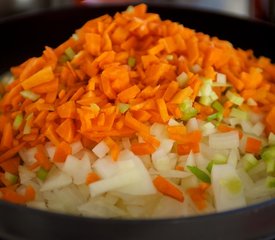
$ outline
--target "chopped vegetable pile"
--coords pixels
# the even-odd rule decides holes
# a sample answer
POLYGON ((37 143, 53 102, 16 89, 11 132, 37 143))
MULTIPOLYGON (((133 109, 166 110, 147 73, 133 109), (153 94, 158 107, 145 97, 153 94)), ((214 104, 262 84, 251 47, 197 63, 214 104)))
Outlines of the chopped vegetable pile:
POLYGON ((147 13, 146 4, 140 4, 114 16, 105 15, 87 22, 66 41, 54 49, 46 46, 42 56, 30 58, 20 65, 11 68, 11 77, 4 75, 0 87, 1 98, 0 103, 0 199, 37 208, 80 215, 113 218, 147 218, 189 216, 238 208, 275 197, 275 65, 266 57, 256 58, 251 50, 235 49, 229 42, 197 32, 182 25, 168 20, 162 21, 157 13, 147 13))

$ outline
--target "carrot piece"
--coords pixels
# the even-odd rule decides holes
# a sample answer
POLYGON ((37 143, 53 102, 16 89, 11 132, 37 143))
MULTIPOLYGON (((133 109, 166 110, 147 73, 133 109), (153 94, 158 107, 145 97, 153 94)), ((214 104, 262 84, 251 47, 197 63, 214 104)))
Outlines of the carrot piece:
POLYGON ((56 110, 60 118, 75 118, 76 116, 76 106, 74 101, 69 101, 63 104, 58 107, 57 108, 56 110))
POLYGON ((178 90, 179 86, 178 82, 174 81, 172 81, 168 86, 163 96, 164 100, 168 102, 169 101, 171 100, 174 95, 175 95, 178 90))
POLYGON ((192 88, 189 86, 187 87, 183 89, 182 89, 175 94, 171 101, 171 103, 180 104, 186 99, 191 96, 191 95, 193 92, 192 88))
POLYGON ((118 144, 110 137, 106 137, 105 139, 104 137, 104 142, 106 143, 110 150, 111 155, 113 160, 115 161, 119 158, 118 157, 120 150, 120 148, 118 144))
POLYGON ((157 189, 157 190, 163 194, 173 198, 181 202, 185 201, 184 200, 184 197, 182 191, 180 190, 169 181, 163 177, 161 176, 157 176, 153 181, 153 183, 157 189))
POLYGON ((249 153, 258 154, 260 153, 262 145, 262 142, 261 141, 257 139, 252 137, 248 137, 247 140, 245 148, 245 151, 249 153))
POLYGON ((181 144, 177 144, 177 153, 180 155, 185 155, 189 154, 192 150, 193 153, 196 153, 200 152, 200 146, 198 141, 197 143, 181 144))
POLYGON ((143 110, 139 110, 137 111, 133 111, 132 113, 134 118, 141 122, 145 122, 149 120, 151 116, 151 114, 147 111, 143 110))
POLYGON ((118 97, 118 98, 121 102, 126 103, 130 101, 131 99, 135 98, 140 91, 139 87, 136 85, 134 85, 120 92, 117 97, 118 97))
POLYGON ((45 133, 44 133, 47 138, 56 146, 58 146, 60 143, 59 137, 57 135, 54 129, 55 128, 53 124, 52 124, 46 129, 45 133))
POLYGON ((187 131, 185 126, 183 125, 176 125, 174 126, 167 126, 167 129, 166 127, 168 134, 169 138, 171 138, 170 136, 174 134, 185 135, 187 131))
POLYGON ((2 150, 5 149, 11 148, 12 147, 13 135, 12 126, 10 122, 7 122, 3 131, 3 134, 1 140, 0 146, 2 150))
POLYGON ((25 191, 25 195, 24 195, 26 203, 27 202, 32 201, 36 198, 35 197, 36 194, 34 189, 30 184, 29 186, 27 186, 25 191))
POLYGON ((30 89, 39 85, 46 83, 51 82, 54 78, 55 77, 51 67, 47 66, 49 67, 46 67, 36 73, 22 82, 21 84, 24 89, 30 89))
POLYGON ((56 130, 56 132, 60 137, 66 141, 66 142, 71 143, 74 141, 75 131, 75 125, 72 119, 67 119, 61 123, 56 130))
POLYGON ((129 112, 127 112, 125 116, 125 125, 132 129, 133 129, 138 132, 142 132, 149 133, 150 131, 148 126, 144 124, 132 117, 131 113, 129 112))
POLYGON ((86 178, 86 185, 90 185, 90 184, 95 182, 101 179, 100 178, 95 172, 92 172, 88 174, 86 178))
POLYGON ((86 33, 85 35, 86 47, 87 51, 92 55, 94 56, 98 56, 100 54, 101 48, 101 43, 102 39, 100 35, 95 33, 86 33))
POLYGON ((20 163, 20 159, 19 157, 15 157, 10 159, 9 159, 4 162, 1 163, 0 166, 3 170, 13 174, 15 175, 18 174, 18 167, 20 163))
POLYGON ((225 124, 219 124, 217 128, 218 130, 218 131, 222 132, 226 132, 235 131, 237 130, 239 134, 239 136, 240 140, 243 136, 243 131, 242 133, 241 129, 231 127, 225 124))
POLYGON ((265 120, 269 130, 270 131, 274 133, 275 133, 275 126, 274 122, 275 116, 275 107, 273 107, 268 113, 266 116, 265 120))
POLYGON ((187 193, 191 196, 190 197, 195 204, 198 209, 201 210, 205 209, 206 207, 206 196, 205 191, 209 188, 209 184, 205 183, 203 183, 198 186, 199 187, 191 188, 187 189, 187 193))
POLYGON ((12 203, 19 204, 24 204, 26 202, 26 198, 22 195, 18 194, 15 190, 6 189, 3 194, 2 199, 8 201, 12 203))
POLYGON ((7 150, 7 151, 0 155, 0 163, 1 163, 13 157, 22 149, 25 144, 25 142, 22 143, 7 150))
POLYGON ((145 142, 147 143, 135 143, 131 144, 131 150, 134 154, 139 155, 145 155, 152 154, 155 150, 154 146, 149 143, 145 142))
POLYGON ((58 86, 59 84, 58 79, 54 79, 49 82, 47 82, 31 88, 32 91, 36 93, 41 94, 51 92, 56 92, 58 90, 58 86))
POLYGON ((50 170, 51 166, 52 168, 52 163, 50 162, 48 157, 46 151, 45 147, 41 144, 40 144, 36 146, 37 150, 36 154, 35 155, 36 160, 39 162, 40 166, 44 168, 46 170, 50 170))
POLYGON ((64 141, 62 142, 57 146, 53 159, 54 162, 64 162, 66 160, 67 156, 71 154, 72 153, 72 149, 70 145, 69 143, 68 145, 68 143, 64 141))
POLYGON ((160 115, 161 118, 164 123, 169 121, 170 117, 168 113, 166 104, 163 98, 160 98, 156 100, 158 108, 160 115))

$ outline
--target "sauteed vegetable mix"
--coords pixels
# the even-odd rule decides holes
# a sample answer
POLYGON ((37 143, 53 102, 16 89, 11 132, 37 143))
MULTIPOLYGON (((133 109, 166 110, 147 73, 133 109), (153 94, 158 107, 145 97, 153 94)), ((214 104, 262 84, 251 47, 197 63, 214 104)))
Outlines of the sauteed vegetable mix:
POLYGON ((147 5, 139 4, 113 16, 105 15, 88 21, 67 40, 56 48, 46 46, 41 57, 32 57, 20 65, 11 68, 10 73, 2 77, 0 108, 0 199, 14 203, 42 209, 80 215, 113 218, 147 218, 189 216, 222 211, 242 207, 275 197, 275 65, 266 57, 254 57, 253 51, 234 48, 230 42, 201 33, 169 20, 161 20, 157 13, 147 13, 147 5))

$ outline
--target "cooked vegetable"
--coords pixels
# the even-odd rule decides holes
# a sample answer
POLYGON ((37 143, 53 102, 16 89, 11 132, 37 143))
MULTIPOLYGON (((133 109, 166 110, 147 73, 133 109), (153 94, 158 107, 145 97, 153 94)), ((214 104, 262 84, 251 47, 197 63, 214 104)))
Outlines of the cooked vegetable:
POLYGON ((167 20, 163 22, 157 14, 147 12, 146 4, 139 4, 113 16, 105 15, 88 21, 67 40, 56 48, 46 47, 41 56, 31 58, 20 65, 11 68, 12 76, 5 77, 0 86, 0 192, 0 199, 16 203, 69 213, 102 217, 157 217, 186 216, 204 213, 217 212, 240 207, 274 197, 275 145, 275 87, 274 83, 275 65, 265 57, 256 58, 250 50, 235 49, 229 42, 194 31, 180 24, 167 20))

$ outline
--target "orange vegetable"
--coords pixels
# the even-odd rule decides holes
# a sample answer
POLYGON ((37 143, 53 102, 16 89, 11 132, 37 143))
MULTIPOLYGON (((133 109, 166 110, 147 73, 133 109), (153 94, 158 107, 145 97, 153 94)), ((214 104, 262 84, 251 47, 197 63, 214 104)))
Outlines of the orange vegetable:
POLYGON ((94 172, 90 173, 89 173, 86 178, 86 185, 88 185, 97 181, 100 180, 100 177, 94 172))
POLYGON ((65 121, 64 121, 57 127, 56 132, 59 136, 67 142, 70 143, 72 143, 74 139, 75 135, 75 125, 72 119, 67 118, 65 121))
POLYGON ((170 182, 168 180, 161 176, 157 176, 153 181, 154 184, 158 191, 165 195, 166 195, 175 199, 181 202, 185 201, 184 200, 184 197, 182 191, 180 190, 170 182))
POLYGON ((49 159, 47 155, 45 147, 41 144, 40 144, 36 146, 37 150, 37 153, 36 151, 35 157, 37 161, 40 165, 42 167, 46 170, 49 170, 51 168, 52 164, 49 159))
POLYGON ((153 153, 155 150, 154 146, 149 143, 145 142, 147 143, 133 143, 131 146, 131 151, 137 155, 145 155, 153 153))
POLYGON ((209 188, 209 184, 205 183, 201 183, 198 187, 192 188, 187 189, 187 193, 191 196, 190 197, 195 204, 198 209, 201 210, 202 210, 206 208, 206 196, 205 191, 209 188))
POLYGON ((261 150, 262 144, 261 140, 259 140, 257 139, 252 137, 248 137, 246 143, 245 150, 246 152, 255 154, 259 154, 261 150))
POLYGON ((56 151, 54 155, 53 160, 55 162, 64 162, 66 160, 67 156, 71 154, 72 150, 70 144, 67 144, 69 143, 62 141, 64 142, 62 142, 57 146, 56 151))

